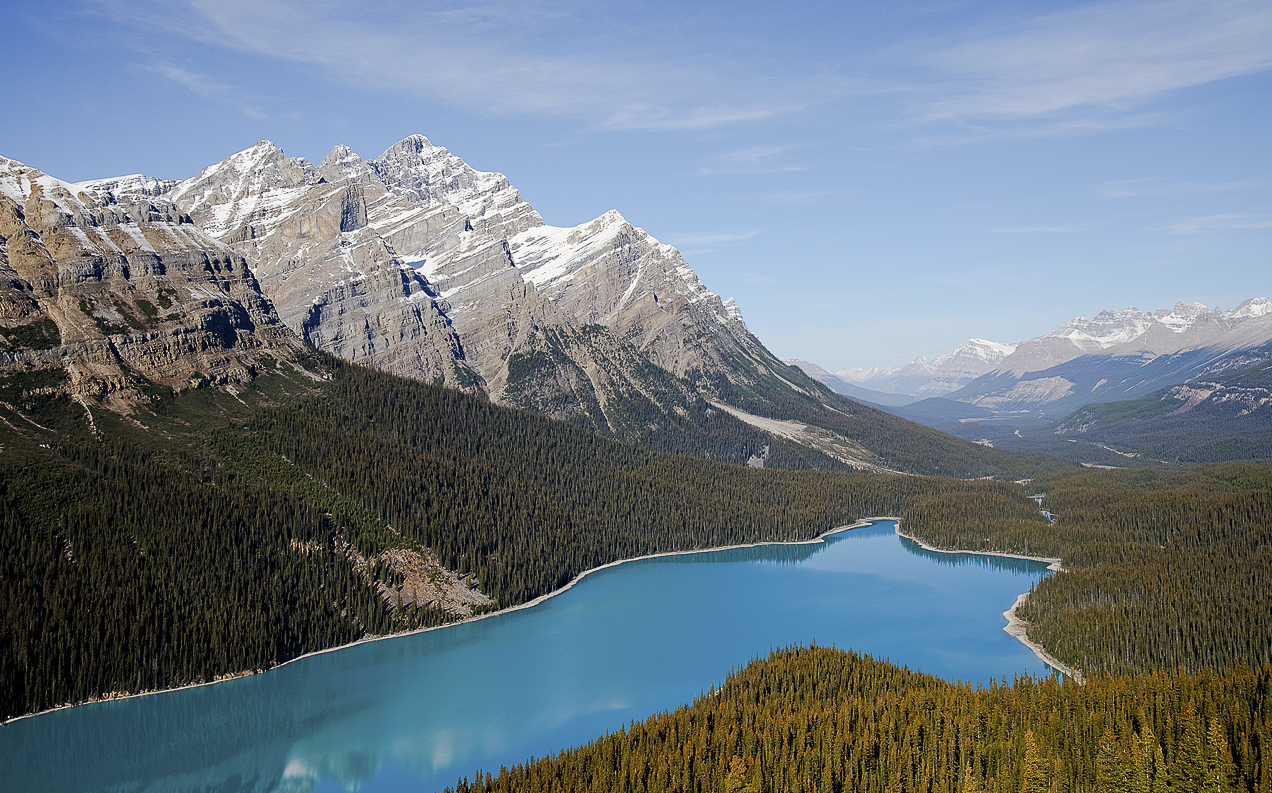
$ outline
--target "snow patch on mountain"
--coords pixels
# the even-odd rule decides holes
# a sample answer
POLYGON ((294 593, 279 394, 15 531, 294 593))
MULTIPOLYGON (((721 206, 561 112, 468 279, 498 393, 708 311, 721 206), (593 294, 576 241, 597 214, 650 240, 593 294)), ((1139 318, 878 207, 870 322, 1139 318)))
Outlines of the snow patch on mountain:
POLYGON ((559 280, 571 278, 594 257, 606 250, 615 246, 617 239, 627 225, 625 219, 616 211, 610 210, 595 220, 576 227, 562 227, 542 226, 524 231, 509 240, 509 248, 518 269, 525 278, 540 288, 550 286, 559 280))
POLYGON ((1272 299, 1264 297, 1246 299, 1237 308, 1225 313, 1225 317, 1233 319, 1255 318, 1272 314, 1272 299))
POLYGON ((978 377, 993 370, 1000 362, 1015 350, 1016 345, 972 338, 951 352, 943 354, 931 361, 922 356, 899 368, 858 368, 842 370, 835 374, 842 380, 888 394, 903 394, 920 398, 940 396, 955 391, 978 377))
MULTIPOLYGON (((1225 311, 1196 302, 1179 302, 1172 308, 1162 308, 1148 314, 1132 306, 1122 310, 1104 310, 1089 321, 1084 315, 1063 324, 1049 333, 1023 343, 999 365, 997 371, 1019 377, 1029 372, 1041 371, 1085 355, 1138 355, 1148 361, 1160 355, 1209 346, 1231 344, 1243 330, 1251 330, 1251 322, 1262 326, 1264 317, 1272 314, 1272 301, 1267 298, 1253 298, 1242 302, 1236 309, 1225 311)), ((1261 329, 1255 329, 1256 338, 1261 334, 1261 329)), ((1272 323, 1268 335, 1272 339, 1272 323)))

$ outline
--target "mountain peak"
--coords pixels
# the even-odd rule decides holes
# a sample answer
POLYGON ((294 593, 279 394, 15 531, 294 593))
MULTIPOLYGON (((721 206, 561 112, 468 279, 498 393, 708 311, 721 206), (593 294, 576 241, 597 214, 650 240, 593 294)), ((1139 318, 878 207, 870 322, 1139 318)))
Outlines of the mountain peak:
POLYGON ((361 158, 349 147, 343 144, 336 144, 320 164, 320 167, 349 162, 361 162, 361 158))
POLYGON ((1255 318, 1272 314, 1272 299, 1265 297, 1258 297, 1245 300, 1236 308, 1225 314, 1225 316, 1232 319, 1255 318))
POLYGON ((379 156, 382 157, 392 151, 412 151, 417 152, 427 149, 436 148, 427 137, 421 134, 413 134, 404 138, 391 146, 379 156))

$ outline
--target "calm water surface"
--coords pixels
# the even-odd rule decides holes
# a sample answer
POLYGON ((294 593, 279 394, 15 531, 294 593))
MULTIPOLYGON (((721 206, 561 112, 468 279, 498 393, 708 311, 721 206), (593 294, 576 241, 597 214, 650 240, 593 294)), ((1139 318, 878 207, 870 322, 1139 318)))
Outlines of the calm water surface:
POLYGON ((595 572, 567 592, 533 608, 421 634, 370 643, 305 659, 261 675, 195 689, 67 709, 0 727, 0 788, 35 791, 361 791, 438 790, 479 769, 491 770, 582 743, 657 712, 686 704, 751 659, 795 642, 849 648, 953 680, 979 681, 1052 671, 1004 631, 1003 611, 1046 572, 1043 563, 966 554, 933 554, 896 535, 891 520, 828 538, 825 543, 769 546, 644 560, 595 572))

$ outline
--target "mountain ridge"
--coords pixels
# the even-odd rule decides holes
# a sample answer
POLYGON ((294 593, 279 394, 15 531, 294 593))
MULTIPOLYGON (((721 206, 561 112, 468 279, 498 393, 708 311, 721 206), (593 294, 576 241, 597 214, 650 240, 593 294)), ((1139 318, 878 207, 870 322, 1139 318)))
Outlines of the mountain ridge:
MULTIPOLYGON (((419 380, 441 383, 660 449, 654 436, 691 428, 738 438, 772 418, 817 427, 822 438, 808 464, 970 474, 999 463, 841 396, 774 357, 748 329, 735 302, 723 300, 703 284, 675 247, 660 242, 613 210, 578 227, 550 227, 502 174, 481 172, 422 136, 413 134, 369 161, 338 144, 317 166, 264 140, 179 182, 134 176, 86 181, 76 187, 108 202, 159 196, 246 260, 280 317, 300 338, 340 357, 419 380), (948 470, 914 451, 933 442, 960 461, 948 470), (733 411, 715 412, 710 402, 727 403, 733 411)), ((759 450, 741 443, 729 459, 754 460, 759 450)))
POLYGON ((271 368, 294 357, 301 346, 284 327, 243 258, 202 231, 174 204, 154 195, 107 201, 19 162, 0 157, 0 373, 8 382, 44 382, 42 388, 62 391, 80 399, 101 399, 121 410, 146 398, 144 390, 158 386, 181 390, 206 384, 234 387, 251 381, 260 368, 271 368))
MULTIPOLYGON (((993 367, 956 389, 923 400, 878 399, 812 364, 803 364, 816 376, 849 396, 902 417, 982 445, 1021 451, 1042 451, 1097 465, 1123 465, 1131 457, 1107 444, 1116 443, 1131 454, 1137 446, 1169 459, 1226 459, 1221 449, 1230 448, 1233 459, 1259 459, 1266 449, 1267 425, 1254 408, 1242 414, 1217 408, 1218 398, 1190 417, 1165 420, 1148 403, 1185 388, 1185 384, 1237 376, 1272 359, 1272 299, 1254 296, 1227 310, 1180 301, 1173 307, 1144 312, 1136 308, 1100 311, 1091 321, 1082 315, 1041 336, 1019 343, 993 367), (1216 444, 1211 452, 1202 450, 1196 441, 1206 419, 1214 421, 1213 431, 1234 439, 1230 445, 1216 444), (1136 427, 1122 419, 1131 414, 1151 419, 1152 426, 1136 427)), ((856 370, 858 382, 877 384, 887 376, 895 386, 900 369, 873 371, 856 370)), ((1239 389, 1204 386, 1232 402, 1250 397, 1239 389)))

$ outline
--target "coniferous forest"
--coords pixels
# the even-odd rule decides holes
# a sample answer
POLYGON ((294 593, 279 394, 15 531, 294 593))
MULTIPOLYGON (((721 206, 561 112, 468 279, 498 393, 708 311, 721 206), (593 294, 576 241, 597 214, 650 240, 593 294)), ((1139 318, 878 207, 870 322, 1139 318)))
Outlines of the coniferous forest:
POLYGON ((1066 572, 1041 580, 1018 615, 1030 623, 1028 635, 1064 662, 1090 674, 1217 669, 1244 663, 1255 667, 1272 661, 1272 465, 1218 464, 1190 468, 1052 471, 1026 485, 1044 495, 1041 506, 1057 516, 1054 523, 1005 502, 992 506, 982 499, 944 493, 920 498, 905 512, 905 531, 937 547, 1020 553, 1061 559, 1066 572))
MULTIPOLYGON (((440 605, 389 598, 404 573, 385 560, 396 550, 429 555, 490 598, 489 610, 526 602, 605 562, 665 551, 811 537, 866 516, 899 515, 905 531, 936 547, 1060 557, 1066 569, 1041 581, 1021 611, 1032 638, 1087 675, 1083 685, 1023 679, 977 691, 829 648, 791 649, 754 663, 698 702, 555 757, 461 783, 459 790, 873 790, 1222 792, 1272 793, 1266 754, 1272 669, 1272 466, 1251 463, 1106 472, 1018 459, 1035 477, 1022 483, 835 471, 763 470, 643 449, 456 392, 403 380, 315 354, 303 369, 267 371, 247 392, 151 389, 149 407, 126 417, 49 394, 37 383, 0 383, 0 715, 7 717, 118 693, 134 693, 264 669, 318 649, 460 618, 440 605)), ((706 454, 758 441, 748 431, 710 435, 706 454)))
POLYGON ((1272 735, 1272 664, 1196 674, 1170 673, 1091 679, 1084 686, 1027 678, 983 688, 951 683, 845 651, 814 647, 783 650, 730 676, 723 685, 688 706, 654 717, 558 755, 460 781, 453 793, 609 791, 686 791, 835 793, 839 791, 942 793, 1062 793, 1113 791, 1132 793, 1261 793, 1272 789, 1268 742, 1272 735))
POLYGON ((177 396, 155 389, 149 409, 127 418, 39 392, 14 390, 0 430, 0 713, 6 717, 112 694, 151 690, 271 667, 299 655, 371 636, 443 623, 458 617, 434 604, 388 602, 382 593, 400 583, 401 572, 382 561, 393 548, 428 553, 493 600, 487 609, 516 605, 555 590, 583 571, 614 560, 661 552, 761 541, 807 539, 865 516, 900 513, 921 496, 964 492, 1027 509, 1032 505, 1012 483, 854 473, 762 470, 645 450, 531 414, 316 355, 309 365, 321 378, 281 372, 263 376, 250 392, 235 394, 200 388, 177 396))

